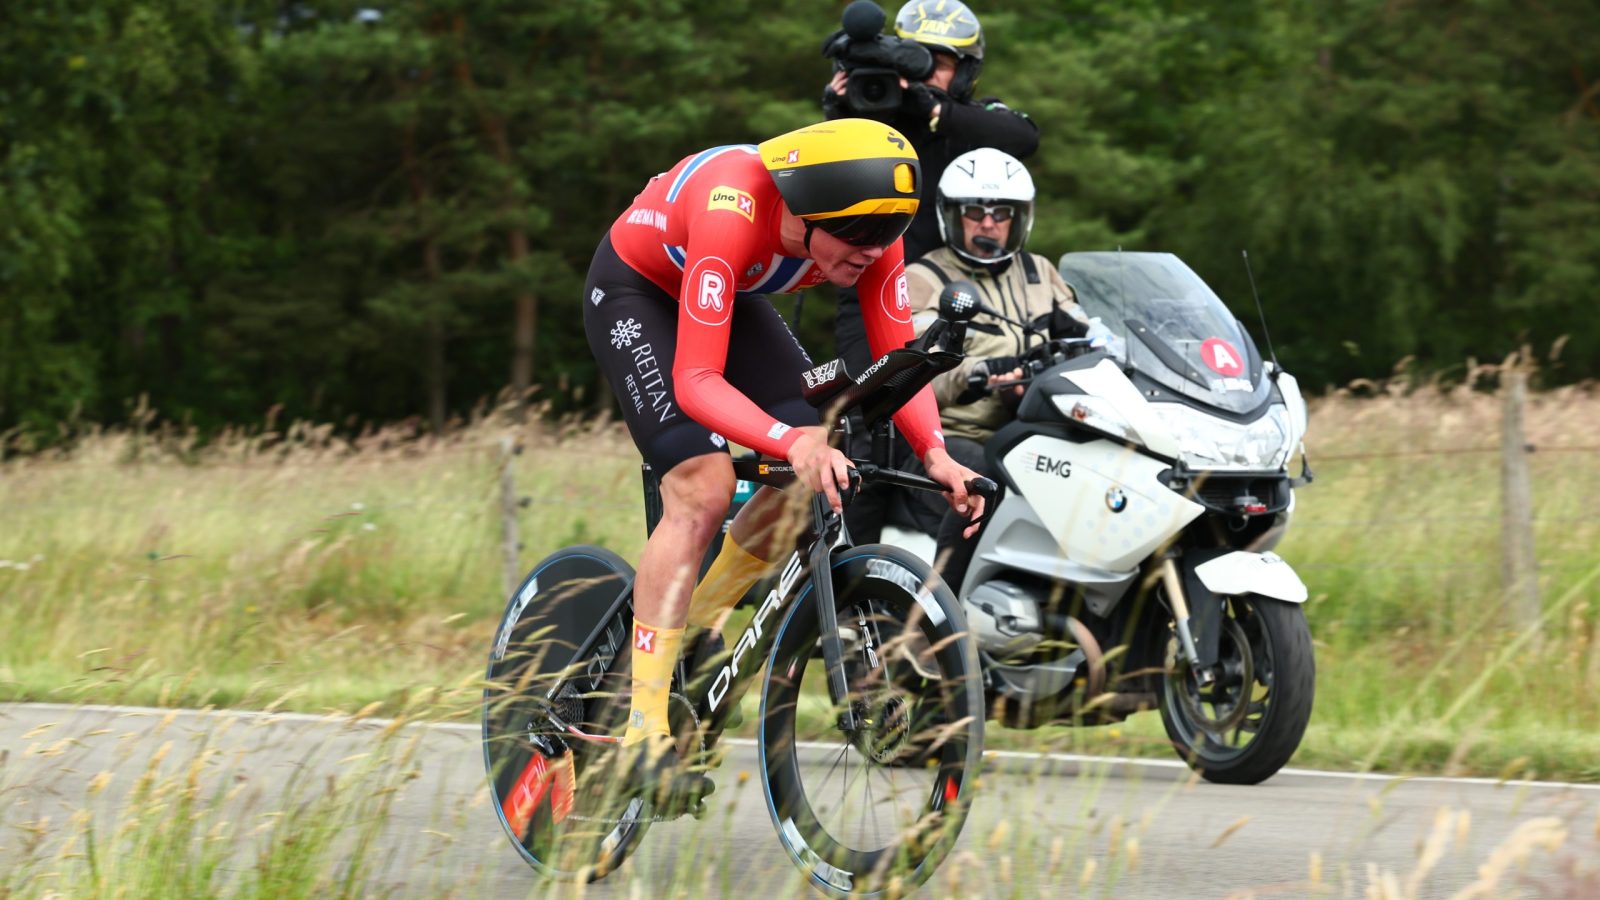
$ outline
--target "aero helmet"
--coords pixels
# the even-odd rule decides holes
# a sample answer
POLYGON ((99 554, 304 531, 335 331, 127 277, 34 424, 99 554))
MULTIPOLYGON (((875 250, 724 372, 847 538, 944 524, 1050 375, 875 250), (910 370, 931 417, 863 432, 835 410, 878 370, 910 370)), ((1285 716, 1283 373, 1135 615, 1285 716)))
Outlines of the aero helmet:
POLYGON ((758 144, 759 155, 774 180, 789 210, 806 222, 805 243, 808 249, 813 229, 820 229, 855 246, 888 246, 904 234, 919 206, 921 175, 917 154, 903 134, 881 122, 856 118, 844 118, 808 126, 758 144))
POLYGON ((937 194, 941 237, 954 252, 966 259, 978 263, 994 263, 1011 257, 1025 245, 1033 220, 1035 188, 1030 174, 1021 162, 1007 153, 993 148, 981 148, 956 157, 945 170, 938 184, 937 194), (1006 242, 998 255, 990 257, 976 255, 975 248, 966 247, 960 220, 967 211, 977 212, 979 222, 987 212, 999 219, 1003 214, 1012 222, 1006 242), (1009 207, 1009 214, 1001 213, 1003 207, 1009 207))
POLYGON ((981 69, 985 46, 983 32, 976 16, 961 0, 909 0, 900 10, 895 19, 895 33, 901 38, 922 44, 930 50, 950 53, 958 59, 957 68, 948 93, 959 99, 967 99, 975 88, 981 69))

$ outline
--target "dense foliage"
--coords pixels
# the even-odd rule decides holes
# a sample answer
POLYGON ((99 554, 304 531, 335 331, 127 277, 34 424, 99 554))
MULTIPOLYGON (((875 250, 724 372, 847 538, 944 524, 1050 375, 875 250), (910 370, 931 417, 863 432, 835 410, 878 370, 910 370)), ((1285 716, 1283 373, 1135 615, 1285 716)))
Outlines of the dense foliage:
MULTIPOLYGON (((66 417, 117 420, 140 394, 165 415, 206 424, 257 419, 271 409, 326 420, 443 419, 505 386, 541 385, 563 405, 609 404, 583 342, 577 297, 594 242, 645 179, 703 145, 758 139, 815 119, 827 65, 817 51, 841 4, 739 0, 586 0, 582 3, 440 0, 9 0, 0 6, 0 427, 49 428, 66 417)), ((991 50, 981 91, 998 94, 1039 121, 1044 141, 1031 165, 1043 193, 1032 248, 1052 256, 1073 248, 1171 249, 1187 259, 1255 327, 1239 250, 1249 248, 1281 357, 1311 385, 1382 374, 1407 354, 1435 369, 1569 336, 1559 378, 1600 376, 1600 318, 1588 313, 1600 272, 1600 42, 1593 41, 1593 0, 1415 2, 996 0, 979 4, 991 50)), ((803 314, 804 340, 819 355, 832 350, 826 291, 803 314)))

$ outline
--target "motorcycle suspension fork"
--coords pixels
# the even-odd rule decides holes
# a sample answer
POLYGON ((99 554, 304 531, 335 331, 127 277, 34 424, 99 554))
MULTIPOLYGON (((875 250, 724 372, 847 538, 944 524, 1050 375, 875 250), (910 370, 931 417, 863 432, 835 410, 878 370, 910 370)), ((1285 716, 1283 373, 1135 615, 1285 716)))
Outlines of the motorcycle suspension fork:
POLYGON ((1191 671, 1195 672, 1199 683, 1202 687, 1210 685, 1215 679, 1215 674, 1210 668, 1202 668, 1199 663, 1199 655, 1193 635, 1190 612, 1180 575, 1175 560, 1170 556, 1162 560, 1160 568, 1161 579, 1171 607, 1180 643, 1180 652, 1191 671))

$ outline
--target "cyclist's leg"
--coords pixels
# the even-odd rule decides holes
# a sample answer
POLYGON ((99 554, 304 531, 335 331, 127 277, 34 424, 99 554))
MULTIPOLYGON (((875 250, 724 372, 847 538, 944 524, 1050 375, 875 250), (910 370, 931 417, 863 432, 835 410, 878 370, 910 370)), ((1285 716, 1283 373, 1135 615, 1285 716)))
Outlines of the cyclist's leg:
POLYGON ((681 644, 689 594, 700 559, 722 519, 733 494, 734 482, 724 440, 690 418, 677 403, 671 374, 676 344, 676 300, 622 262, 605 239, 597 250, 585 289, 584 322, 589 345, 621 405, 624 419, 639 450, 662 480, 663 517, 647 543, 635 577, 634 594, 635 627, 632 660, 633 699, 624 741, 628 746, 667 736, 667 692, 681 644))
MULTIPOLYGON (((731 525, 721 550, 692 596, 688 622, 696 627, 719 627, 727 612, 792 544, 807 495, 763 487, 743 506, 731 525)), ((812 362, 766 297, 746 296, 736 299, 725 378, 776 420, 797 427, 816 426, 819 414, 800 395, 801 374, 812 362)))

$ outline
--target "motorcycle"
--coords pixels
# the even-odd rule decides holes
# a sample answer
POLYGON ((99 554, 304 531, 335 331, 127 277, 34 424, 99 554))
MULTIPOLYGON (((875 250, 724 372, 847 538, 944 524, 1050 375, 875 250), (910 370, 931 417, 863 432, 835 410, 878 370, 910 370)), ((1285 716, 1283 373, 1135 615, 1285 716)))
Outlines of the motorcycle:
MULTIPOLYGON (((1315 657, 1303 609, 1308 590, 1291 566, 1272 551, 1290 525, 1297 487, 1312 478, 1302 452, 1308 412, 1296 380, 1270 358, 1264 360, 1250 336, 1200 277, 1172 253, 1066 253, 1058 266, 1093 322, 1089 338, 1068 340, 1039 339, 1026 358, 1025 387, 1014 421, 997 430, 985 453, 1002 491, 957 593, 978 646, 991 717, 1010 727, 1035 728, 1046 723, 1105 724, 1154 707, 1175 749, 1203 778, 1218 783, 1258 784, 1286 765, 1303 736, 1313 706, 1315 657), (1289 464, 1296 447, 1302 454, 1302 475, 1291 478, 1289 464)), ((905 542, 931 560, 930 543, 905 542)), ((978 315, 1005 316, 978 304, 978 315)))

